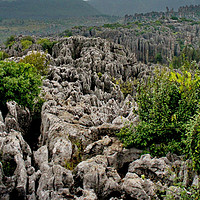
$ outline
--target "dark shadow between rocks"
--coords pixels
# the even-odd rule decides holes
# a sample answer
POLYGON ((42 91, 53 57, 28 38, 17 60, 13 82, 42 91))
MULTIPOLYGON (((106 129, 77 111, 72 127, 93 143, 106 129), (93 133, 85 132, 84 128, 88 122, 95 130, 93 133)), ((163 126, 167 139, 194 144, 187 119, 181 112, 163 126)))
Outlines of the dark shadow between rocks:
POLYGON ((25 200, 26 199, 26 195, 24 191, 20 190, 18 190, 15 188, 10 194, 10 200, 25 200))
POLYGON ((34 151, 36 151, 38 147, 38 139, 40 134, 41 118, 41 114, 35 116, 33 116, 32 121, 30 128, 28 132, 24 137, 25 141, 29 144, 30 148, 34 151))
POLYGON ((117 170, 118 173, 122 179, 125 177, 128 172, 128 170, 130 162, 126 162, 128 163, 124 163, 122 167, 117 170))
POLYGON ((17 165, 14 159, 13 158, 9 159, 5 159, 1 157, 3 156, 0 156, 0 161, 2 164, 4 174, 6 177, 10 177, 13 176, 16 169, 17 165))
POLYGON ((119 198, 121 198, 121 192, 119 191, 115 191, 111 192, 108 196, 104 198, 99 198, 102 200, 110 200, 112 198, 116 198, 114 197, 119 198))

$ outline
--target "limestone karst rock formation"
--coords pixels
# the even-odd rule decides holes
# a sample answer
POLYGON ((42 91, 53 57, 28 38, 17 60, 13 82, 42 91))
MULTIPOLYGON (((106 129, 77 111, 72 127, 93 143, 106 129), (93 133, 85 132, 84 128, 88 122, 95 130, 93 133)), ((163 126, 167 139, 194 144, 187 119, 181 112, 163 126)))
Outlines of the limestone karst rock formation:
MULTIPOLYGON (((152 16, 147 17, 140 22, 135 19, 127 22, 125 24, 117 25, 116 26, 111 24, 111 28, 107 27, 93 27, 92 29, 87 27, 76 27, 71 29, 72 35, 82 35, 88 37, 100 37, 124 46, 128 49, 133 53, 134 53, 137 60, 147 64, 152 62, 157 63, 156 57, 159 55, 161 56, 163 64, 168 64, 171 59, 175 56, 179 56, 183 45, 191 45, 195 48, 199 48, 200 27, 197 21, 197 24, 190 22, 181 22, 168 18, 164 19, 160 18, 151 22, 152 16)), ((65 32, 62 34, 65 35, 65 32)))
MULTIPOLYGON (((130 122, 137 123, 139 117, 133 113, 133 108, 137 109, 137 104, 130 95, 124 96, 119 85, 115 84, 114 79, 128 80, 136 76, 139 80, 149 74, 155 66, 149 66, 136 62, 135 56, 123 47, 99 38, 88 38, 77 36, 79 37, 61 38, 52 50, 52 57, 53 61, 46 78, 43 82, 42 92, 46 101, 42 107, 41 118, 41 131, 36 152, 23 138, 23 134, 28 135, 29 131, 23 132, 24 124, 20 117, 26 115, 29 120, 29 111, 20 107, 12 101, 7 104, 9 112, 5 118, 0 114, 0 150, 1 154, 0 173, 0 199, 27 199, 52 200, 65 199, 88 200, 107 199, 111 200, 128 199, 159 199, 157 191, 170 187, 172 181, 179 175, 185 184, 189 184, 189 178, 196 180, 195 174, 190 177, 187 164, 179 158, 168 155, 168 157, 159 159, 146 155, 141 156, 142 151, 134 148, 125 149, 114 134, 121 129, 121 127, 130 122), (180 174, 169 172, 176 165, 180 174), (13 168, 7 174, 6 170, 9 163, 13 168)), ((32 134, 27 136, 31 138, 32 134)))

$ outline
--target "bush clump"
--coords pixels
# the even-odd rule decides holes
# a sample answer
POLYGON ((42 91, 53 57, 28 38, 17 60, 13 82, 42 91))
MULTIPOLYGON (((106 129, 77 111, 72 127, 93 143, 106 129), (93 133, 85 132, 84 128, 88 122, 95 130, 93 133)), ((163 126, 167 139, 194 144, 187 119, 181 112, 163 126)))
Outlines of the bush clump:
POLYGON ((33 44, 32 41, 26 40, 21 40, 22 49, 23 51, 30 48, 32 45, 33 44))
POLYGON ((130 81, 128 80, 124 82, 120 80, 116 80, 116 84, 120 86, 120 89, 123 94, 125 98, 129 95, 127 94, 133 95, 134 91, 134 87, 136 83, 135 82, 130 80, 130 81))
POLYGON ((72 31, 67 29, 68 30, 66 30, 61 34, 64 35, 65 37, 69 37, 73 36, 73 35, 72 31))
POLYGON ((26 56, 22 59, 21 58, 20 62, 28 64, 26 63, 28 63, 35 67, 40 74, 42 75, 46 75, 47 73, 48 67, 48 63, 49 63, 46 57, 46 54, 38 52, 32 52, 32 53, 26 56))
POLYGON ((1 99, 0 103, 0 107, 4 110, 6 106, 6 102, 9 101, 14 100, 20 105, 27 107, 31 110, 33 110, 34 105, 37 98, 40 93, 40 87, 42 84, 41 75, 39 75, 37 69, 31 65, 30 64, 20 63, 10 62, 0 61, 0 99, 1 99))
POLYGON ((37 44, 40 44, 42 46, 43 50, 49 52, 47 53, 52 54, 52 50, 53 46, 58 42, 54 41, 50 41, 50 40, 46 38, 42 38, 43 39, 39 39, 37 42, 37 44))
POLYGON ((0 51, 0 60, 4 60, 4 59, 9 57, 10 56, 6 53, 2 51, 0 51))
POLYGON ((187 140, 185 141, 187 146, 188 154, 188 155, 192 160, 193 165, 193 169, 196 170, 200 175, 200 113, 197 113, 194 118, 188 123, 187 130, 187 140))
POLYGON ((155 56, 155 62, 158 63, 162 63, 163 57, 162 59, 162 54, 161 53, 157 53, 155 56))
POLYGON ((138 112, 140 118, 140 122, 136 127, 124 128, 117 134, 124 144, 124 146, 129 147, 133 146, 147 150, 153 154, 151 155, 163 156, 169 152, 179 154, 184 154, 186 145, 183 141, 187 140, 187 132, 186 125, 193 116, 197 113, 199 104, 200 94, 199 88, 200 84, 200 76, 197 74, 194 75, 186 71, 178 73, 164 69, 160 71, 155 71, 155 76, 152 78, 142 82, 138 88, 136 98, 139 107, 138 112))
POLYGON ((200 48, 195 49, 195 48, 187 46, 184 46, 182 50, 181 55, 178 56, 174 56, 171 62, 171 66, 174 68, 179 68, 187 62, 188 62, 188 66, 192 61, 195 61, 196 63, 200 62, 200 48))
POLYGON ((25 40, 32 41, 30 42, 34 43, 34 39, 30 36, 24 36, 21 41, 25 40))

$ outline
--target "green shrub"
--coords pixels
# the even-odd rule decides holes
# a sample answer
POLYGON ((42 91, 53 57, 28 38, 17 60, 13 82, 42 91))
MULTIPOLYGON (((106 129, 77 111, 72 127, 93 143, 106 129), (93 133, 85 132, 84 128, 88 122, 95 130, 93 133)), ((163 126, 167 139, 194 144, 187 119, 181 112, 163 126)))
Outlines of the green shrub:
POLYGON ((200 113, 198 113, 188 124, 188 128, 186 144, 188 152, 189 157, 192 159, 193 163, 193 169, 196 170, 200 175, 200 113))
POLYGON ((5 108, 7 100, 8 101, 13 100, 17 102, 19 104, 23 106, 27 107, 32 110, 33 108, 35 99, 39 97, 38 96, 40 92, 40 87, 42 83, 41 77, 38 73, 36 69, 29 64, 21 63, 10 62, 0 61, 0 100, 1 98, 0 106, 1 108, 5 108))
POLYGON ((182 39, 178 38, 177 37, 177 41, 179 44, 181 52, 184 48, 185 47, 184 42, 182 39))
POLYGON ((140 122, 136 127, 124 128, 117 134, 126 147, 134 146, 140 148, 148 150, 154 155, 162 156, 169 152, 173 153, 182 154, 185 152, 185 145, 182 141, 186 139, 186 125, 191 117, 197 112, 199 102, 200 94, 199 88, 200 84, 200 78, 197 74, 193 76, 188 71, 183 71, 182 74, 168 71, 163 69, 161 72, 156 71, 154 78, 143 82, 139 85, 136 98, 139 108, 138 113, 140 118, 140 122))
POLYGON ((192 47, 187 46, 186 45, 184 49, 183 47, 182 54, 183 55, 184 55, 186 59, 190 62, 192 61, 196 61, 198 63, 200 60, 200 49, 196 49, 192 47))
POLYGON ((42 46, 43 50, 49 52, 47 53, 52 54, 52 50, 53 46, 58 42, 54 41, 50 41, 49 39, 43 38, 44 39, 39 39, 37 42, 37 44, 40 44, 42 46))
POLYGON ((122 82, 121 80, 118 80, 117 79, 116 84, 120 86, 121 92, 123 93, 124 97, 127 97, 128 94, 133 95, 134 89, 134 85, 136 84, 132 81, 130 81, 122 82))
POLYGON ((156 19, 155 23, 157 26, 161 26, 162 25, 161 21, 157 20, 156 19))
POLYGON ((72 143, 72 147, 75 153, 74 153, 72 157, 69 161, 65 161, 64 166, 67 169, 72 170, 82 161, 83 151, 83 146, 81 141, 71 139, 72 143))
POLYGON ((178 20, 178 17, 174 16, 172 16, 171 19, 174 20, 178 20))
POLYGON ((162 61, 162 54, 161 53, 157 53, 155 57, 155 62, 157 63, 161 63, 162 61))
POLYGON ((181 48, 183 48, 181 53, 180 56, 174 56, 170 64, 173 68, 179 68, 187 62, 188 64, 188 65, 193 61, 194 61, 198 63, 200 60, 200 48, 195 49, 195 48, 187 46, 183 47, 181 48))
POLYGON ((178 183, 174 186, 179 190, 173 191, 171 188, 167 190, 170 192, 166 195, 162 195, 162 199, 163 198, 166 200, 174 200, 178 199, 183 200, 199 200, 200 198, 200 186, 196 186, 186 187, 181 183, 178 183))
POLYGON ((23 63, 28 63, 34 66, 38 71, 41 75, 45 75, 47 74, 48 66, 48 61, 46 57, 46 54, 43 54, 39 52, 33 52, 29 55, 28 55, 24 58, 19 61, 23 63))
POLYGON ((16 161, 15 163, 14 159, 5 160, 3 157, 3 153, 1 151, 0 156, 0 163, 2 164, 3 172, 5 176, 9 177, 13 176, 13 175, 15 171, 17 166, 16 165, 16 161))
POLYGON ((180 18, 179 21, 182 22, 193 22, 193 20, 192 19, 188 19, 184 17, 182 18, 180 18))
POLYGON ((123 25, 118 23, 113 23, 115 24, 104 24, 103 27, 106 28, 115 29, 116 28, 123 27, 123 25))
POLYGON ((167 25, 167 27, 168 27, 173 31, 175 31, 175 26, 173 25, 167 25))
POLYGON ((10 56, 6 53, 2 51, 0 51, 0 60, 4 60, 4 59, 9 57, 10 56))
POLYGON ((73 36, 73 34, 71 30, 66 30, 61 34, 64 35, 65 37, 69 37, 73 36))
POLYGON ((26 40, 21 40, 21 44, 23 49, 23 51, 30 48, 32 44, 32 41, 26 40))
POLYGON ((99 78, 100 80, 102 76, 102 75, 101 71, 100 73, 99 71, 97 74, 99 78))
POLYGON ((21 41, 25 40, 32 41, 30 42, 34 43, 34 39, 30 36, 24 36, 21 41))

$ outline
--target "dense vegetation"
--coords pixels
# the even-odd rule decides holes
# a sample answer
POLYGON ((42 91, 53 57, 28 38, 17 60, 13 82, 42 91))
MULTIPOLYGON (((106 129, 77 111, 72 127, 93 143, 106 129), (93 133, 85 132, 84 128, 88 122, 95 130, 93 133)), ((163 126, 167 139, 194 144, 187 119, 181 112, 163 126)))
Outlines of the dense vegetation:
POLYGON ((0 100, 1 98, 0 106, 2 110, 4 110, 6 106, 6 102, 12 100, 16 101, 19 104, 23 106, 27 107, 32 110, 40 92, 40 87, 42 83, 41 77, 42 76, 38 74, 38 70, 33 66, 29 64, 4 61, 0 61, 0 100))
POLYGON ((0 60, 4 60, 4 59, 9 57, 8 54, 3 51, 0 51, 0 60))
POLYGON ((194 47, 190 46, 186 46, 188 45, 184 46, 182 50, 180 55, 178 56, 174 56, 171 62, 171 65, 175 68, 180 68, 186 61, 190 62, 195 61, 198 63, 200 60, 200 47, 195 49, 194 47))
POLYGON ((195 71, 198 67, 194 62, 190 65, 186 62, 181 71, 177 72, 172 71, 163 68, 154 72, 155 74, 153 78, 152 77, 147 80, 143 80, 139 85, 137 91, 136 100, 139 107, 138 111, 136 111, 139 116, 140 120, 139 124, 136 127, 132 126, 123 128, 118 135, 119 137, 126 147, 130 147, 134 146, 149 151, 152 155, 161 156, 166 155, 168 152, 175 153, 179 155, 184 155, 191 156, 193 160, 194 168, 200 172, 199 148, 200 144, 199 135, 199 117, 198 110, 199 112, 200 92, 199 88, 200 84, 200 77, 198 72, 193 73, 185 70, 189 68, 195 71))
POLYGON ((188 152, 193 162, 193 168, 197 170, 198 174, 200 174, 200 153, 199 155, 200 149, 200 113, 198 112, 190 121, 188 124, 187 129, 187 140, 186 140, 188 152))

